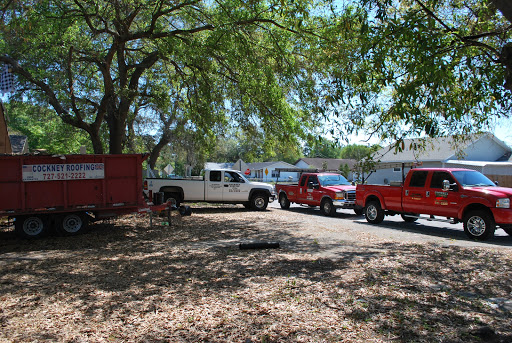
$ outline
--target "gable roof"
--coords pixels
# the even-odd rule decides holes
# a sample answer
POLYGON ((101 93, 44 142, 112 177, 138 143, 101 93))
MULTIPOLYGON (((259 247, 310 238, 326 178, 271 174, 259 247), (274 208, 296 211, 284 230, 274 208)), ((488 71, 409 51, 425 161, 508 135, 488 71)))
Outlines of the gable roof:
POLYGON ((296 166, 301 160, 307 164, 312 167, 319 169, 323 169, 324 162, 327 162, 327 170, 339 170, 341 164, 342 165, 347 164, 352 171, 357 162, 356 160, 352 159, 342 159, 322 158, 301 158, 294 163, 296 166))
POLYGON ((487 138, 507 152, 512 152, 512 149, 492 134, 488 133, 475 135, 463 141, 457 140, 452 136, 448 137, 428 138, 404 139, 403 151, 396 151, 394 145, 390 145, 377 151, 374 155, 374 159, 382 163, 399 162, 413 162, 417 161, 428 162, 434 162, 459 159, 460 155, 465 153, 466 150, 483 138, 487 138))

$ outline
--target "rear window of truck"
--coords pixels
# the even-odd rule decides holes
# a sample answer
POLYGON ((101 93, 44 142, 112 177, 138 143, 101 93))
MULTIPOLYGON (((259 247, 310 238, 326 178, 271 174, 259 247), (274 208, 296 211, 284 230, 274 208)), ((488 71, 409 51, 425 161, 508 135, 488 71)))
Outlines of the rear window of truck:
POLYGON ((414 171, 411 177, 411 179, 409 185, 411 187, 423 187, 425 186, 428 174, 428 171, 414 171))

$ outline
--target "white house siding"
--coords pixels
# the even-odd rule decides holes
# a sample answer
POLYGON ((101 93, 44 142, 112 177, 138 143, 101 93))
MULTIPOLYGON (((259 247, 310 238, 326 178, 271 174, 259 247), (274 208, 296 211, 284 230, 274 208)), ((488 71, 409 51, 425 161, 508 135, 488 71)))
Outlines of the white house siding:
MULTIPOLYGON (((278 162, 252 163, 247 163, 247 168, 250 168, 251 173, 247 178, 253 179, 264 182, 276 182, 278 178, 276 170, 278 168, 294 168, 294 166, 290 164, 285 162, 280 161, 278 162), (268 171, 268 173, 265 172, 268 171)), ((297 173, 289 172, 281 172, 279 178, 280 182, 285 178, 292 176, 293 181, 297 181, 297 173)))

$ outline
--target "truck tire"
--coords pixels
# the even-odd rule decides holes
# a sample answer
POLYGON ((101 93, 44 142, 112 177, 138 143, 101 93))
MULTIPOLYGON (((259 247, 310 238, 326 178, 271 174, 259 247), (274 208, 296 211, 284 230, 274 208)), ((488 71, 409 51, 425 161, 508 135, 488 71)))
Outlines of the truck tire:
POLYGON ((290 202, 287 197, 286 194, 282 193, 281 193, 279 197, 279 202, 282 209, 289 209, 290 205, 290 202))
POLYGON ((250 203, 251 201, 251 207, 253 210, 262 211, 266 209, 268 204, 269 199, 267 195, 263 193, 257 193, 252 196, 250 203))
POLYGON ((463 221, 464 231, 469 238, 476 240, 482 241, 491 238, 494 234, 496 227, 494 220, 492 216, 488 211, 482 210, 477 210, 475 211, 469 212, 464 216, 463 221))
POLYGON ((65 214, 61 216, 58 222, 58 232, 63 235, 69 236, 76 235, 82 233, 87 229, 88 223, 88 217, 86 214, 78 213, 68 213, 70 214, 65 214))
POLYGON ((179 194, 177 193, 166 193, 168 192, 164 193, 164 201, 166 202, 170 201, 176 205, 176 207, 179 207, 181 203, 181 198, 179 194))
POLYGON ((48 229, 48 220, 46 216, 22 216, 20 217, 16 217, 15 224, 15 233, 19 236, 23 238, 38 238, 43 236, 47 233, 48 229))
POLYGON ((324 199, 323 199, 321 203, 320 208, 323 214, 327 216, 334 216, 336 213, 336 208, 335 208, 331 199, 326 198, 324 199))
POLYGON ((382 222, 384 219, 385 214, 381 207, 380 202, 376 201, 372 201, 367 204, 367 205, 364 210, 365 217, 368 222, 373 224, 377 224, 382 222))
POLYGON ((417 221, 418 218, 416 218, 408 216, 409 215, 413 216, 417 216, 417 214, 409 213, 411 214, 401 214, 402 219, 406 222, 409 223, 411 223, 417 221))

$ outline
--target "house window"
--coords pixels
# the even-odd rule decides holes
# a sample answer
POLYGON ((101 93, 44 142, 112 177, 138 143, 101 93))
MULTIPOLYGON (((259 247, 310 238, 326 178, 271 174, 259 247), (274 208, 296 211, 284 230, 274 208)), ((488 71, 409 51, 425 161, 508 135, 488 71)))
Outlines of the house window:
POLYGON ((401 167, 395 167, 394 169, 393 167, 393 172, 401 172, 402 171, 401 167))
POLYGON ((272 178, 276 178, 280 177, 280 172, 275 170, 272 170, 272 174, 271 172, 272 178))

